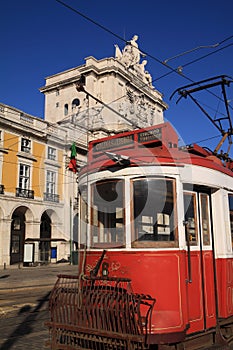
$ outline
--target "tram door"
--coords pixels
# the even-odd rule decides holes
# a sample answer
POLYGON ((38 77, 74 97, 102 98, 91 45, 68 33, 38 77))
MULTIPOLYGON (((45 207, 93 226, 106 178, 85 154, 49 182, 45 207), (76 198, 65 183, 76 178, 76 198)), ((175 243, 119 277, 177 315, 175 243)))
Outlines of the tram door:
POLYGON ((186 231, 187 255, 187 284, 188 306, 188 313, 190 328, 188 333, 206 329, 213 327, 216 323, 215 295, 214 270, 214 258, 212 248, 213 247, 212 243, 210 205, 210 195, 205 192, 197 191, 184 192, 185 225, 186 231))

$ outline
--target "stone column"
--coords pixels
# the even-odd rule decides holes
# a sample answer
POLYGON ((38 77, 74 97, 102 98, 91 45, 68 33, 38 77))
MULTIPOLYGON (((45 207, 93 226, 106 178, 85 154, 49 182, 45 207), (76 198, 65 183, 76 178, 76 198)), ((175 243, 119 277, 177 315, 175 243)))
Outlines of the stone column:
POLYGON ((7 219, 2 218, 0 221, 0 266, 9 265, 10 265, 10 254, 11 236, 11 224, 12 220, 7 218, 7 219))

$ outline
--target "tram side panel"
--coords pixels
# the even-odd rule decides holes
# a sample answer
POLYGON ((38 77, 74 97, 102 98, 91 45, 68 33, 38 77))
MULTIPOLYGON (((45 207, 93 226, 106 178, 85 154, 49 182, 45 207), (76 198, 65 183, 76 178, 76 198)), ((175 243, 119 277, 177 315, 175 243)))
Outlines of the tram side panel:
POLYGON ((233 316, 233 260, 232 258, 226 259, 227 258, 223 259, 218 259, 216 260, 217 272, 218 292, 219 302, 219 317, 222 318, 227 318, 233 316))
MULTIPOLYGON (((135 293, 149 294, 157 300, 153 312, 151 325, 151 329, 153 336, 152 338, 154 343, 166 340, 179 341, 184 339, 188 326, 187 300, 186 281, 186 252, 184 251, 137 251, 120 251, 108 250, 103 261, 109 265, 108 272, 110 277, 129 277, 132 281, 132 286, 135 293)), ((85 273, 89 274, 91 270, 95 267, 101 254, 101 251, 89 251, 87 256, 85 273)))
POLYGON ((205 328, 209 329, 210 328, 216 326, 216 311, 215 294, 214 289, 215 291, 214 278, 213 253, 212 251, 211 251, 204 251, 202 256, 203 262, 203 268, 204 274, 203 287, 205 299, 205 319, 206 321, 205 328))
POLYGON ((191 251, 191 259, 192 273, 191 280, 187 281, 188 307, 188 315, 189 323, 190 327, 187 333, 190 334, 206 329, 216 326, 216 322, 215 301, 214 289, 213 260, 212 251, 207 251, 203 252, 199 251, 201 250, 191 251), (201 265, 203 261, 203 269, 201 265))
POLYGON ((228 318, 233 316, 233 244, 232 240, 233 236, 231 231, 233 222, 232 198, 232 193, 224 189, 220 189, 213 194, 213 218, 215 238, 215 247, 216 269, 217 285, 218 307, 218 314, 220 318, 228 318))
MULTIPOLYGON (((189 327, 188 333, 196 332, 204 327, 204 320, 203 303, 202 282, 201 278, 202 274, 201 272, 200 257, 200 251, 192 251, 191 255, 191 259, 192 273, 190 281, 187 282, 188 316, 190 328, 189 327)), ((187 263, 188 265, 188 260, 187 263)))
MULTIPOLYGON (((216 326, 215 300, 214 291, 212 251, 205 251, 203 255, 204 267, 204 277, 203 279, 200 263, 201 260, 200 251, 192 251, 191 260, 193 268, 192 275, 192 283, 187 283, 187 251, 120 251, 108 250, 103 261, 108 264, 108 274, 112 277, 129 277, 132 281, 132 286, 135 293, 149 294, 157 300, 153 311, 151 331, 153 335, 152 339, 156 343, 161 341, 161 339, 169 341, 180 341, 184 338, 186 333, 191 334, 216 326)), ((89 274, 91 270, 95 268, 102 251, 89 251, 87 256, 86 265, 86 273, 89 274)))

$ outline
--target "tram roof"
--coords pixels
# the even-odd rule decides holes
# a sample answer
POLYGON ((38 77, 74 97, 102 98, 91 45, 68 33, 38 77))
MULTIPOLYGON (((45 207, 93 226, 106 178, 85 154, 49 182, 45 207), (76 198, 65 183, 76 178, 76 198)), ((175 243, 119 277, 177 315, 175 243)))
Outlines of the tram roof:
MULTIPOLYGON (((170 165, 183 166, 186 164, 193 164, 214 169, 232 176, 233 165, 232 161, 225 163, 214 153, 196 144, 179 147, 178 144, 179 139, 176 132, 169 122, 127 132, 91 141, 89 144, 88 161, 88 171, 92 172, 113 168, 143 165, 152 165, 155 163, 162 165, 170 165)), ((81 169, 81 174, 87 172, 87 166, 81 169)))

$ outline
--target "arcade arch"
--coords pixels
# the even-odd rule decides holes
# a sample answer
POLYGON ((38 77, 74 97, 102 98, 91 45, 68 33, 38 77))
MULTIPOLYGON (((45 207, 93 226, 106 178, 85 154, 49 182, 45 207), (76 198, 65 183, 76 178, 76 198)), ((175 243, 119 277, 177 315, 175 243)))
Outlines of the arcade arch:
POLYGON ((25 206, 20 206, 15 209, 12 214, 11 219, 11 229, 10 250, 10 264, 14 264, 23 262, 24 252, 25 237, 26 229, 26 221, 32 220, 33 216, 31 210, 25 206))

